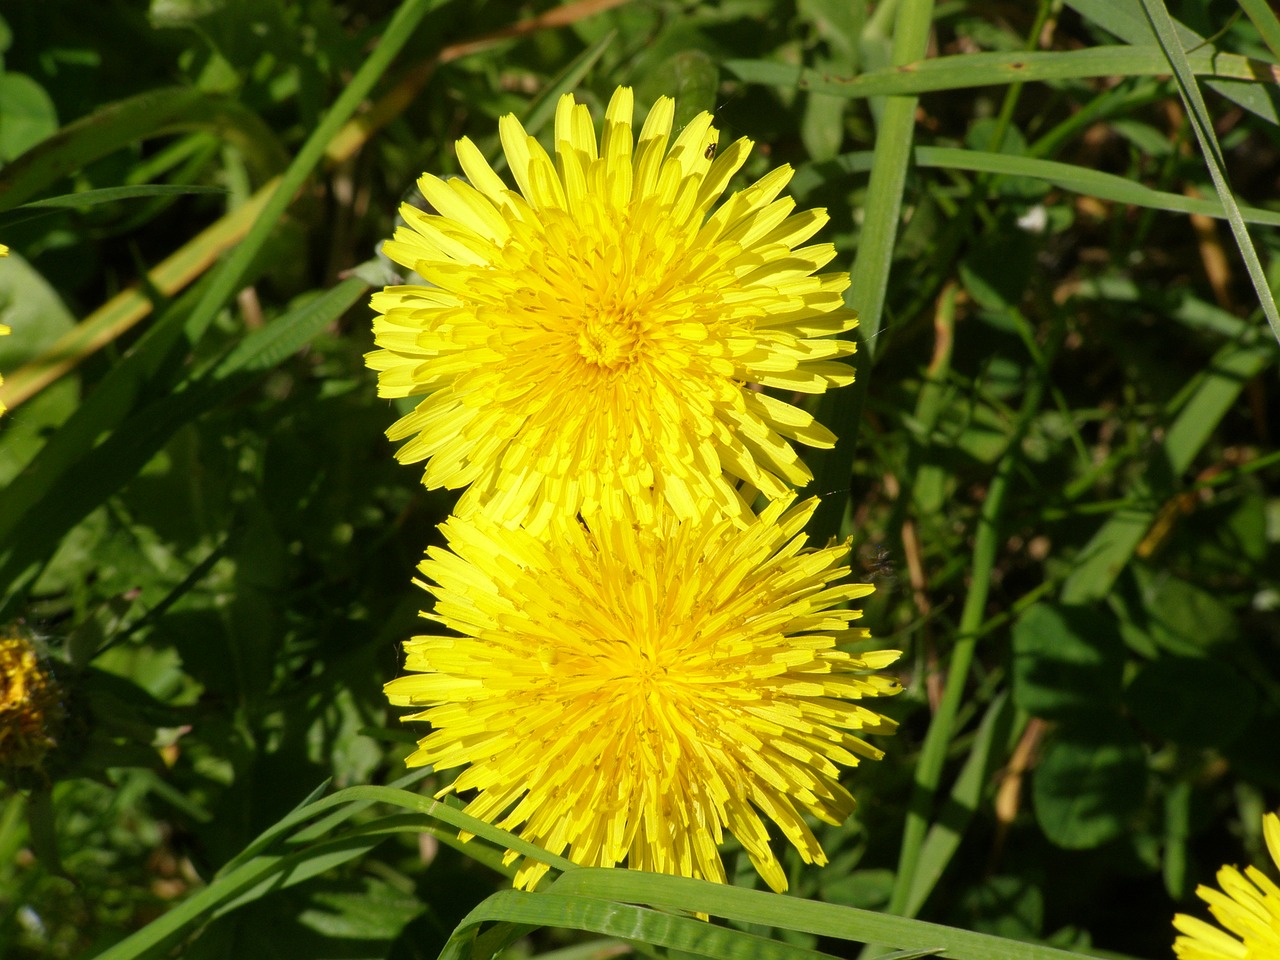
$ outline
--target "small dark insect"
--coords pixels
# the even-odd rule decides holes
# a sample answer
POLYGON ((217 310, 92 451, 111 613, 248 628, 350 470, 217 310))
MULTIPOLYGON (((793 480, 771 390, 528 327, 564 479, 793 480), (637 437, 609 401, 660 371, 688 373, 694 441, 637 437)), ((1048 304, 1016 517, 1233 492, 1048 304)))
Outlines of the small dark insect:
POLYGON ((707 146, 704 152, 704 158, 710 160, 715 156, 717 148, 717 142, 710 142, 707 146))

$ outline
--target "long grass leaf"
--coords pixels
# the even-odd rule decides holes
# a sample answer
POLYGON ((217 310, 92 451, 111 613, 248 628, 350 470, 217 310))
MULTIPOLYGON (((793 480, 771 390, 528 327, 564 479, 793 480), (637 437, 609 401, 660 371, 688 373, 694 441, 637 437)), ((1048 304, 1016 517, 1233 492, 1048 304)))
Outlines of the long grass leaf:
POLYGON ((1250 19, 1274 57, 1280 58, 1280 20, 1273 9, 1263 0, 1238 0, 1241 7, 1250 19))
MULTIPOLYGON (((817 452, 810 458, 818 492, 825 495, 808 528, 820 543, 838 534, 846 498, 829 494, 847 490, 870 371, 870 360, 881 324, 893 249, 901 216, 903 192, 911 157, 917 100, 914 96, 892 96, 886 101, 878 129, 865 210, 847 300, 859 313, 859 326, 853 336, 861 355, 856 361, 859 373, 851 390, 826 392, 818 403, 817 418, 839 438, 832 449, 817 452)), ((933 16, 934 0, 902 0, 895 27, 893 60, 900 65, 917 61, 925 54, 933 16)))
MULTIPOLYGON (((482 958, 495 956, 495 950, 472 948, 476 932, 483 924, 495 922, 586 931, 640 942, 693 955, 729 960, 830 960, 829 955, 729 928, 713 926, 700 920, 599 898, 592 895, 566 895, 559 893, 525 893, 517 891, 504 891, 490 896, 466 917, 455 931, 441 954, 442 959, 467 957, 482 958)), ((635 871, 608 871, 628 874, 635 871)))
POLYGON ((97 206, 131 199, 202 194, 224 194, 226 188, 209 186, 174 184, 142 184, 144 185, 100 188, 30 202, 0 214, 0 227, 4 227, 33 218, 52 214, 62 210, 80 210, 97 206))
MULTIPOLYGON (((1117 37, 1137 46, 1157 45, 1157 41, 1139 0, 1066 0, 1066 5, 1117 37)), ((1207 85, 1215 91, 1273 124, 1280 122, 1275 84, 1249 82, 1244 80, 1206 79, 1207 85)), ((1184 46, 1188 50, 1207 45, 1208 40, 1179 21, 1174 20, 1175 28, 1184 46)))
POLYGON ((644 904, 659 908, 700 912, 727 919, 760 924, 858 942, 876 942, 902 949, 925 951, 956 960, 1079 960, 1080 955, 1041 945, 1010 940, 908 918, 698 880, 636 871, 596 868, 579 868, 565 872, 551 887, 552 893, 644 904))
POLYGON ((264 180, 277 172, 286 160, 271 129, 252 111, 231 98, 213 98, 192 87, 155 89, 112 104, 69 124, 36 145, 0 170, 0 211, 6 211, 24 204, 64 177, 94 161, 147 138, 182 130, 208 129, 241 148, 253 168, 264 180))
POLYGON ((1274 336, 1280 343, 1280 315, 1266 277, 1226 176, 1224 157, 1187 54, 1183 48, 1163 0, 1142 0, 1143 6, 1160 43, 1162 50, 1174 72, 1196 136, 1248 273, 1274 336))
MULTIPOLYGON (((919 61, 849 77, 834 77, 809 69, 767 61, 728 60, 723 66, 744 81, 794 87, 813 92, 856 98, 889 95, 907 95, 1031 81, 1057 81, 1107 77, 1158 76, 1170 74, 1170 64, 1158 45, 1144 46, 1116 45, 1064 51, 986 52, 954 55, 919 61)), ((1280 79, 1280 68, 1251 58, 1212 51, 1201 51, 1188 55, 1189 70, 1196 75, 1275 83, 1280 79)))

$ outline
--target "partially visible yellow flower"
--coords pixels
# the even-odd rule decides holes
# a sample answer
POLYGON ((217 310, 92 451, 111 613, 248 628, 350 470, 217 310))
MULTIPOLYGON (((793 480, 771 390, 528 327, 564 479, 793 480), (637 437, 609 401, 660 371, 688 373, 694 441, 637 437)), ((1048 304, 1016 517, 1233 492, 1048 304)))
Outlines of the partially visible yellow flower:
POLYGON ((508 188, 468 138, 456 142, 458 161, 466 177, 445 181, 425 173, 418 184, 435 215, 404 204, 404 225, 383 248, 388 257, 425 278, 427 285, 391 286, 374 295, 376 351, 367 356, 384 397, 425 396, 421 403, 388 431, 403 463, 425 462, 424 485, 467 490, 456 509, 464 517, 482 508, 503 522, 541 531, 554 516, 605 511, 650 523, 663 503, 684 520, 712 510, 748 522, 750 511, 738 480, 776 500, 812 478, 790 442, 829 448, 836 438, 802 409, 751 388, 754 384, 811 394, 853 381, 853 370, 837 359, 853 352, 853 343, 826 338, 856 325, 856 315, 842 304, 848 273, 818 273, 836 254, 830 243, 805 245, 828 219, 824 210, 795 211, 795 202, 780 195, 793 173, 784 165, 713 208, 751 150, 751 140, 740 139, 715 155, 720 135, 704 111, 671 140, 675 102, 665 97, 653 105, 635 142, 632 91, 622 86, 609 102, 599 143, 588 108, 566 94, 557 105, 552 158, 511 114, 499 121, 500 139, 517 189, 508 188))
MULTIPOLYGON (((1280 886, 1256 867, 1250 866, 1242 872, 1235 867, 1223 866, 1217 875, 1220 890, 1200 885, 1196 894, 1208 904, 1211 913, 1221 926, 1216 926, 1183 913, 1174 917, 1174 926, 1181 934, 1174 943, 1174 953, 1181 960, 1280 960, 1280 886)), ((1270 812, 1263 819, 1264 838, 1273 862, 1280 868, 1280 815, 1270 812)))
POLYGON ((18 636, 0 636, 0 768, 38 767, 45 755, 56 743, 55 733, 63 712, 57 685, 41 661, 30 641, 18 636))
MULTIPOLYGON (((771 888, 784 891, 787 877, 770 846, 765 820, 773 822, 806 862, 827 862, 804 814, 838 825, 852 812, 855 800, 839 780, 840 768, 882 755, 858 733, 891 733, 895 723, 856 702, 899 692, 897 681, 878 672, 898 658, 898 651, 850 652, 839 648, 869 634, 850 625, 862 612, 838 606, 872 592, 870 584, 841 583, 848 544, 806 551, 803 527, 817 505, 811 500, 798 506, 776 501, 744 530, 727 518, 689 524, 663 514, 653 528, 605 517, 559 525, 544 539, 483 517, 451 518, 441 526, 451 549, 432 548, 420 568, 438 602, 428 617, 463 636, 423 635, 406 643, 408 674, 386 685, 391 703, 421 709, 407 718, 433 724, 407 762, 444 770, 469 765, 442 793, 477 791, 465 810, 580 864, 612 867, 625 860, 631 868, 726 881, 718 846, 730 830, 771 888)), ((526 860, 517 871, 516 886, 530 888, 546 867, 526 860)))

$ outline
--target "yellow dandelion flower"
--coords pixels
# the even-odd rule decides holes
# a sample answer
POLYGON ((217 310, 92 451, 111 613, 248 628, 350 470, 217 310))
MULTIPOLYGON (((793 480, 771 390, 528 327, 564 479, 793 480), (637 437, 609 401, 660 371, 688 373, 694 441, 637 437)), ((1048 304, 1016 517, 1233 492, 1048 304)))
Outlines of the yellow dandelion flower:
MULTIPOLYGON (((1221 926, 1184 914, 1175 915, 1174 926, 1182 935, 1175 939, 1174 953, 1181 960, 1280 960, 1280 886, 1256 867, 1249 866, 1243 872, 1232 866, 1225 866, 1216 874, 1221 890, 1200 885, 1196 894, 1208 904, 1211 913, 1221 926)), ((1280 815, 1271 812, 1263 820, 1264 837, 1273 862, 1280 868, 1280 815)))
POLYGON ((674 101, 661 98, 634 139, 632 90, 620 87, 609 102, 599 143, 587 108, 566 94, 557 105, 553 159, 511 114, 499 121, 500 137, 517 190, 509 189, 468 138, 457 141, 457 158, 466 177, 445 181, 425 173, 417 185, 437 215, 403 205, 404 226, 382 248, 392 260, 418 273, 428 284, 392 286, 374 295, 376 351, 367 356, 384 397, 426 396, 388 431, 403 463, 425 462, 425 486, 467 489, 456 511, 467 516, 481 507, 509 525, 521 522, 536 533, 555 516, 606 510, 648 522, 663 501, 683 520, 713 509, 747 522, 750 512, 735 482, 740 479, 775 500, 812 479, 790 441, 825 448, 836 438, 807 413, 752 386, 812 394, 853 381, 852 367, 836 360, 853 352, 852 343, 822 338, 854 327, 857 316, 842 305, 847 273, 816 273, 836 256, 832 244, 804 245, 829 219, 823 209, 796 213, 794 200, 780 196, 793 171, 780 167, 711 210, 752 149, 742 138, 712 157, 720 135, 705 111, 672 140, 674 101))
POLYGON ((56 743, 54 732, 62 716, 62 707, 57 685, 42 663, 32 644, 26 639, 15 636, 0 637, 0 768, 38 767, 45 755, 56 743))
MULTIPOLYGON (((804 815, 837 825, 851 813, 855 800, 839 781, 839 769, 882 754, 854 732, 892 733, 894 723, 855 701, 899 692, 896 680, 877 672, 898 658, 897 650, 855 654, 838 648, 869 633, 850 625, 862 612, 836 606, 872 592, 870 584, 844 583, 847 544, 806 551, 803 528, 817 501, 795 506, 778 500, 744 529, 729 518, 683 523, 666 512, 652 528, 611 517, 555 526, 554 536, 541 539, 488 518, 452 518, 441 526, 451 549, 432 548, 420 568, 438 602, 428 616, 463 636, 418 636, 406 644, 408 674, 385 687, 392 704, 421 708, 405 720, 426 720, 434 726, 407 761, 443 770, 468 765, 441 793, 477 791, 466 811, 583 865, 617 866, 726 881, 718 849, 726 829, 736 837, 765 881, 778 892, 788 885, 763 821, 773 821, 806 862, 825 863, 825 856, 804 815)), ((526 860, 516 874, 516 886, 532 888, 547 868, 526 860)))

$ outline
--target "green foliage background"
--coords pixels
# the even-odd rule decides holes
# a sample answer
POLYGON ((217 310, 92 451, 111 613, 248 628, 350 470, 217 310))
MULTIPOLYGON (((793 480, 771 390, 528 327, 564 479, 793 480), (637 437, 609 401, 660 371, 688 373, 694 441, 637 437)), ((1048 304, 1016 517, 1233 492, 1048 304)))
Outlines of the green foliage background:
POLYGON ((513 955, 857 956, 860 940, 961 958, 1050 957, 1049 946, 1148 957, 1169 955, 1170 919, 1223 862, 1264 862, 1260 816, 1280 802, 1280 478, 1274 289, 1280 280, 1277 89, 1280 25, 1263 0, 1042 0, 834 0, 524 4, 500 0, 339 3, 332 0, 17 0, 0 3, 0 238, 15 254, 0 264, 0 365, 11 410, 0 423, 0 618, 38 646, 60 684, 67 719, 41 769, 6 769, 0 803, 0 954, 16 957, 389 957, 513 955), (857 386, 822 399, 821 418, 843 438, 834 453, 809 456, 824 503, 812 534, 853 537, 855 574, 877 582, 868 621, 884 645, 902 647, 905 693, 887 707, 903 723, 884 760, 850 774, 858 815, 819 834, 833 862, 820 871, 791 860, 793 901, 746 890, 757 882, 744 857, 733 890, 621 872, 569 870, 546 893, 507 893, 499 830, 459 845, 460 812, 429 800, 436 776, 401 778, 409 740, 381 694, 426 597, 409 578, 452 498, 423 490, 381 434, 397 412, 375 397, 367 292, 392 276, 376 250, 419 172, 456 173, 452 142, 466 134, 497 159, 496 118, 511 111, 543 133, 558 94, 571 89, 598 114, 618 83, 634 85, 641 108, 663 93, 677 96, 677 123, 712 109, 726 135, 758 142, 742 184, 786 161, 800 206, 826 206, 862 321, 857 386), (681 908, 729 919, 711 928, 681 908))

